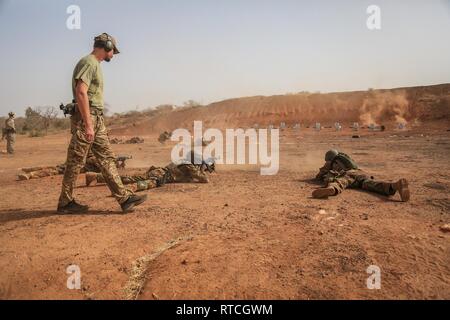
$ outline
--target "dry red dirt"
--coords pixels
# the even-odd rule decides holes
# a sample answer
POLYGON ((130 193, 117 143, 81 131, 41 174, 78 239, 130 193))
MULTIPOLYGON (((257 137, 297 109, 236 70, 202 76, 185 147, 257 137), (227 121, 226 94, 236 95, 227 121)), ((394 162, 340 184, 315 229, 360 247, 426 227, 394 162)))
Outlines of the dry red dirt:
MULTIPOLYGON (((434 125, 421 126, 402 131, 390 129, 384 132, 360 131, 361 138, 352 140, 350 128, 338 133, 328 128, 319 133, 303 127, 299 132, 289 129, 282 133, 280 171, 276 176, 261 176, 257 166, 231 166, 219 165, 209 184, 174 184, 148 191, 149 200, 132 213, 123 216, 106 186, 84 187, 81 174, 76 191, 77 199, 91 206, 91 212, 81 215, 57 215, 55 209, 61 183, 61 175, 28 181, 16 181, 17 168, 39 165, 52 165, 64 162, 69 137, 67 133, 40 138, 18 137, 16 156, 0 155, 0 270, 0 299, 123 299, 133 264, 139 258, 150 255, 173 239, 189 237, 151 261, 145 274, 147 279, 136 297, 142 299, 381 299, 450 299, 450 233, 440 232, 440 226, 450 222, 450 125, 447 121, 434 125), (352 155, 362 168, 381 179, 407 178, 411 184, 412 200, 406 203, 356 190, 348 190, 339 196, 324 200, 311 199, 311 191, 317 186, 310 180, 322 164, 323 153, 333 146, 352 155), (82 290, 68 290, 66 268, 72 264, 81 266, 82 290), (381 290, 366 289, 367 268, 370 264, 381 267, 381 290)), ((147 135, 142 145, 113 145, 117 154, 133 154, 129 167, 144 167, 169 163, 171 145, 162 146, 157 141, 157 135, 147 135)))

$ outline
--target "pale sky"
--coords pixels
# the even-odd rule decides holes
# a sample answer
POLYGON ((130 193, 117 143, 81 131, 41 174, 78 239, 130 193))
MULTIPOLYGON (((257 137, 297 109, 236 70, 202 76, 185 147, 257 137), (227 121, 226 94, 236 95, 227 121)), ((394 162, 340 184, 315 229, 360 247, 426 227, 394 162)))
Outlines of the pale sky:
POLYGON ((41 0, 0 0, 0 116, 12 110, 21 116, 27 106, 55 106, 71 100, 71 75, 77 60, 90 52, 94 36, 106 31, 117 38, 120 52, 110 63, 103 63, 105 82, 105 101, 110 104, 112 112, 142 109, 160 104, 180 104, 190 99, 205 103, 242 96, 284 94, 289 92, 310 91, 326 92, 450 83, 450 0, 371 0, 317 1, 285 0, 170 0, 137 1, 93 0, 89 1, 41 0), (67 8, 72 3, 81 8, 81 30, 70 30, 66 28, 67 8), (381 30, 369 30, 366 25, 367 16, 366 9, 373 3, 381 8, 381 30))

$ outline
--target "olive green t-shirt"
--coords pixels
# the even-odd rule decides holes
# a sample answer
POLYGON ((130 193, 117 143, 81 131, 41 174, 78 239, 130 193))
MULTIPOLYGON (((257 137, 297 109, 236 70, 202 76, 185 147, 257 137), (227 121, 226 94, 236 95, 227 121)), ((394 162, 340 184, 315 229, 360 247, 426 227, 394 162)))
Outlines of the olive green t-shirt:
POLYGON ((94 108, 102 111, 104 106, 103 99, 103 75, 100 63, 95 57, 94 55, 90 54, 81 59, 77 64, 74 70, 72 80, 72 87, 74 98, 75 100, 75 92, 76 88, 77 80, 81 80, 89 87, 87 92, 91 108, 94 108))

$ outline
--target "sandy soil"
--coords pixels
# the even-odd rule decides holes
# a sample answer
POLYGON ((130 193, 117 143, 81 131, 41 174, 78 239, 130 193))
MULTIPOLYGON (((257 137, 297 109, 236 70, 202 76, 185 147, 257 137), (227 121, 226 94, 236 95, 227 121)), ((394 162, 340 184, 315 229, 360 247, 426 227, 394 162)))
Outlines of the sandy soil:
MULTIPOLYGON (((17 155, 11 156, 0 155, 0 270, 0 299, 121 299, 126 297, 126 290, 135 260, 150 256, 175 239, 182 239, 177 245, 164 251, 146 266, 145 279, 134 298, 143 299, 407 299, 450 299, 450 233, 440 232, 440 226, 450 222, 450 128, 440 126, 406 131, 360 132, 361 138, 352 140, 349 128, 338 134, 329 129, 317 133, 311 129, 287 130, 282 133, 280 172, 274 176, 261 176, 257 166, 219 166, 209 184, 174 184, 148 191, 149 201, 129 214, 123 215, 105 185, 84 188, 81 174, 76 191, 77 199, 91 206, 91 212, 83 215, 57 215, 55 211, 61 183, 61 175, 29 181, 16 181, 17 168, 38 165, 52 165, 64 162, 69 137, 67 133, 40 138, 17 137, 17 155), (324 200, 311 199, 311 191, 318 186, 312 180, 322 162, 323 154, 332 146, 351 154, 363 169, 381 179, 408 178, 413 196, 408 204, 398 201, 398 195, 392 199, 356 190, 348 190, 339 196, 324 200), (73 264, 81 268, 82 290, 67 290, 67 267, 73 264), (381 267, 381 290, 370 290, 366 288, 367 268, 370 264, 381 267)), ((129 167, 141 168, 169 163, 171 145, 160 146, 155 135, 146 137, 143 145, 113 145, 117 154, 133 154, 129 167)))
POLYGON ((362 125, 367 126, 371 124, 387 125, 391 122, 414 124, 441 121, 449 122, 450 116, 450 84, 439 84, 426 86, 362 91, 327 93, 301 93, 284 95, 243 97, 216 102, 209 105, 190 108, 178 108, 170 112, 161 112, 150 117, 141 115, 137 118, 125 122, 123 126, 118 125, 118 118, 110 127, 115 134, 136 135, 146 134, 149 130, 160 132, 182 128, 191 128, 194 121, 201 119, 206 126, 217 128, 249 127, 257 124, 265 126, 272 125, 278 126, 282 122, 292 125, 298 123, 309 125, 319 122, 323 125, 332 126, 337 121, 347 125, 357 121, 362 125))

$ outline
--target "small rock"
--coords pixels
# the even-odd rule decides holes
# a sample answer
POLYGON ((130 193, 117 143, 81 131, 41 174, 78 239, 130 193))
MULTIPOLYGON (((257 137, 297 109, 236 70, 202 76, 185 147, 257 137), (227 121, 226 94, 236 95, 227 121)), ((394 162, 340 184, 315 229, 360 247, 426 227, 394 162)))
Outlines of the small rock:
POLYGON ((427 183, 422 186, 424 186, 428 188, 439 190, 445 190, 446 188, 446 186, 441 184, 438 182, 434 183, 427 183))
POLYGON ((440 230, 443 232, 450 232, 450 224, 446 224, 442 226, 441 225, 440 230))
POLYGON ((152 295, 155 300, 159 300, 159 297, 156 293, 152 293, 152 295))
POLYGON ((186 265, 188 261, 185 259, 181 262, 181 264, 186 265))

